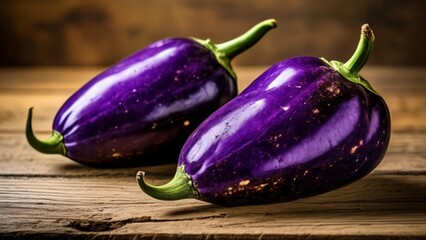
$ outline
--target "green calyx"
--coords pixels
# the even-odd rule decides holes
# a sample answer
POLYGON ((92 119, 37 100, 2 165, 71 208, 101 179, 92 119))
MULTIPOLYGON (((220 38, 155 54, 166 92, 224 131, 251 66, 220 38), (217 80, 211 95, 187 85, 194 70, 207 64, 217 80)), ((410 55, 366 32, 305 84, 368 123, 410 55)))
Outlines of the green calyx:
POLYGON ((330 66, 337 71, 344 77, 348 80, 354 83, 359 84, 363 86, 374 94, 378 95, 378 94, 365 79, 362 78, 359 73, 363 67, 367 62, 373 48, 375 38, 374 34, 372 30, 368 24, 364 24, 361 29, 361 33, 360 40, 356 49, 354 53, 350 59, 345 63, 333 60, 332 61, 328 61, 322 57, 321 59, 330 66))
POLYGON ((51 154, 59 154, 66 155, 66 149, 64 144, 62 135, 58 132, 54 130, 52 130, 52 134, 50 138, 46 140, 43 141, 36 138, 33 131, 32 126, 32 112, 33 108, 30 108, 28 114, 26 126, 26 137, 28 142, 33 148, 42 153, 51 154))
POLYGON ((146 172, 139 171, 136 176, 136 180, 140 187, 145 193, 154 198, 162 200, 176 200, 188 198, 198 198, 198 192, 194 189, 191 178, 186 173, 183 164, 177 168, 174 178, 169 182, 165 184, 160 186, 156 186, 146 183, 144 177, 146 172))
POLYGON ((270 30, 277 27, 276 21, 274 19, 270 19, 261 22, 257 24, 250 29, 242 35, 232 40, 219 44, 215 44, 209 39, 204 40, 193 38, 193 39, 213 52, 216 57, 217 61, 226 69, 231 76, 235 79, 237 78, 235 73, 230 63, 233 58, 246 50, 251 47, 255 44, 270 30))

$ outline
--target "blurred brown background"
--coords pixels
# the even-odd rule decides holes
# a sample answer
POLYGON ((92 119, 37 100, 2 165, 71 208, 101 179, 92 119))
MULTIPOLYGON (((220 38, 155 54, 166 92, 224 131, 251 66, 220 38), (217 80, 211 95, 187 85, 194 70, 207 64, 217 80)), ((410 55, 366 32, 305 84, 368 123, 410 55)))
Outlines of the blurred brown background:
POLYGON ((171 36, 192 36, 200 38, 210 38, 217 43, 225 41, 237 36, 259 21, 269 18, 275 18, 278 22, 278 28, 272 31, 255 47, 235 59, 235 64, 244 65, 268 65, 288 57, 300 55, 322 56, 328 59, 347 60, 355 48, 358 41, 360 26, 367 21, 376 33, 376 45, 369 64, 388 65, 425 65, 426 61, 424 21, 426 1, 416 0, 401 1, 385 0, 370 0, 350 1, 328 0, 318 1, 300 0, 296 1, 282 0, 259 1, 253 0, 214 1, 200 0, 124 0, 120 1, 106 0, 0 0, 0 66, 89 65, 109 65, 152 42, 171 36))

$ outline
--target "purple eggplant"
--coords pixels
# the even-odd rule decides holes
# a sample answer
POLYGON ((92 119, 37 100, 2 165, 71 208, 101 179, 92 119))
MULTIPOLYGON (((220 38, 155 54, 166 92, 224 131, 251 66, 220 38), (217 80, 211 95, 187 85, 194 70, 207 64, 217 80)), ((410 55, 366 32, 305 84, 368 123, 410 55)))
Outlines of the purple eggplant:
POLYGON ((162 186, 154 186, 144 181, 145 172, 140 171, 137 175, 137 182, 143 191, 154 198, 165 200, 173 200, 185 198, 196 198, 204 201, 222 205, 239 205, 283 202, 324 193, 351 183, 365 176, 379 164, 387 150, 390 137, 390 113, 384 100, 359 73, 367 61, 372 49, 374 38, 372 31, 366 23, 362 28, 360 42, 353 56, 345 63, 312 57, 298 57, 285 60, 274 65, 262 74, 238 96, 215 112, 195 130, 184 145, 179 158, 175 177, 168 183, 162 186))
POLYGON ((222 105, 235 97, 237 93, 236 76, 230 63, 233 58, 255 44, 271 29, 276 27, 276 21, 271 19, 261 22, 239 37, 221 44, 213 44, 209 39, 203 40, 192 38, 171 38, 158 41, 120 61, 91 80, 70 97, 59 110, 54 120, 52 137, 45 141, 38 140, 33 133, 31 122, 33 109, 29 110, 26 131, 27 140, 33 148, 43 153, 58 153, 83 164, 95 166, 122 166, 148 164, 148 160, 162 154, 173 153, 177 157, 182 146, 189 135, 201 122, 222 105))

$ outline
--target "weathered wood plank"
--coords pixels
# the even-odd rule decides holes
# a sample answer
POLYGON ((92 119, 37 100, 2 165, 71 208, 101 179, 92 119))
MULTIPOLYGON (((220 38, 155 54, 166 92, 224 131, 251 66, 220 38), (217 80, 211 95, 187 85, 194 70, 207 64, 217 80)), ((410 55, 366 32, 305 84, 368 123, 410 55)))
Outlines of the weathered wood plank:
MULTIPOLYGON (((320 235, 335 236, 344 235, 367 236, 417 236, 426 237, 426 176, 371 175, 362 180, 338 190, 325 194, 292 202, 279 204, 226 208, 194 200, 185 200, 174 202, 165 202, 152 199, 140 191, 133 177, 113 178, 53 178, 1 177, 0 186, 0 234, 11 233, 63 233, 72 234, 90 232, 98 232, 114 236, 118 234, 147 235, 163 234, 176 237, 182 234, 208 235, 219 234, 235 235, 239 234, 258 235, 262 234, 295 235, 303 237, 320 235)), ((154 183, 165 182, 165 178, 160 176, 148 175, 154 183)))
MULTIPOLYGON (((48 115, 54 115, 62 104, 69 96, 69 94, 53 93, 49 93, 48 95, 20 93, 4 93, 0 95, 1 101, 1 108, 3 113, 11 115, 8 119, 4 116, 2 123, 3 126, 6 120, 12 121, 9 124, 9 128, 16 119, 11 118, 12 116, 21 117, 22 113, 24 114, 24 119, 29 107, 34 106, 39 116, 48 115)), ((415 120, 418 118, 424 117, 426 110, 422 109, 426 101, 423 95, 414 93, 408 94, 401 93, 397 94, 391 94, 384 92, 385 97, 392 113, 392 117, 400 115, 404 115, 415 120)), ((6 126, 1 127, 6 129, 6 126)))
MULTIPOLYGON (((83 84, 107 68, 105 67, 39 67, 35 68, 0 68, 0 92, 13 91, 23 91, 30 90, 30 92, 34 92, 48 90, 68 90, 72 92, 77 89, 83 84)), ((407 89, 418 90, 426 90, 426 68, 422 67, 403 67, 367 66, 362 70, 361 75, 368 80, 375 88, 384 89, 392 89, 403 90, 407 89)), ((237 72, 240 89, 244 89, 248 84, 269 67, 267 66, 235 66, 235 72, 237 72)))
POLYGON ((71 92, 75 90, 80 86, 101 72, 105 68, 99 67, 53 67, 45 67, 43 68, 40 67, 36 68, 0 68, 0 92, 11 92, 24 91, 30 94, 35 93, 35 94, 39 93, 48 94, 53 92, 51 91, 66 91, 71 92))
MULTIPOLYGON (((68 98, 69 94, 51 94, 44 96, 39 95, 37 96, 24 94, 10 93, 0 94, 0 123, 0 131, 13 132, 20 132, 24 128, 28 110, 32 105, 34 108, 33 121, 35 131, 50 131, 55 114, 63 103, 68 98)), ((384 92, 387 103, 390 109, 392 121, 392 128, 396 131, 413 131, 426 130, 426 109, 423 107, 426 106, 426 98, 421 94, 406 94, 392 95, 384 92)))
MULTIPOLYGON (((107 175, 116 176, 133 176, 139 168, 119 169, 114 170, 110 169, 94 169, 82 166, 60 155, 48 155, 39 153, 30 147, 25 138, 24 133, 15 134, 17 133, 0 133, 0 160, 0 175, 37 175, 56 176, 60 175, 69 176, 103 176, 107 175)), ((426 171, 426 132, 395 132, 392 136, 388 152, 382 162, 374 172, 380 174, 389 172, 403 174, 414 172, 422 173, 426 171)), ((164 170, 164 174, 169 174, 170 176, 174 173, 177 156, 176 159, 168 159, 171 164, 165 166, 164 170)))
MULTIPOLYGON (((21 131, 25 123, 28 108, 34 105, 34 129, 49 132, 55 114, 66 99, 83 84, 101 69, 95 68, 88 68, 80 70, 73 68, 53 68, 39 69, 4 69, 0 70, 0 80, 2 84, 0 88, 0 131, 13 132, 21 131)), ((424 95, 426 91, 426 68, 402 68, 394 70, 388 68, 370 67, 365 72, 366 78, 378 79, 371 83, 385 98, 390 108, 392 119, 392 126, 395 131, 411 131, 426 130, 426 99, 424 95)), ((240 72, 239 89, 243 89, 259 74, 263 71, 263 67, 240 67, 236 69, 240 72)))

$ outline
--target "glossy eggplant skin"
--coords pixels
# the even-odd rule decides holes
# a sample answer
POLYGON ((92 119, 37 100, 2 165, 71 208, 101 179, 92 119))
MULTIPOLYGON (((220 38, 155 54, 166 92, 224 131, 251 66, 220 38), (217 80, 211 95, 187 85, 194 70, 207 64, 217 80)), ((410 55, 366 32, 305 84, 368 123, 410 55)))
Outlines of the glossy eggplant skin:
POLYGON ((183 166, 197 192, 197 198, 204 201, 224 205, 262 204, 287 201, 323 193, 351 183, 365 176, 377 166, 385 155, 390 140, 390 119, 388 109, 383 99, 361 85, 352 83, 320 59, 312 57, 296 57, 275 64, 260 76, 238 96, 210 116, 194 131, 185 144, 180 155, 178 166, 183 166))
POLYGON ((52 135, 46 140, 37 139, 32 127, 32 108, 29 109, 25 133, 28 142, 34 149, 47 154, 61 154, 82 164, 98 167, 122 167, 159 164, 176 160, 180 150, 189 135, 209 114, 237 95, 236 75, 231 64, 233 58, 255 45, 270 30, 277 27, 275 19, 267 19, 255 25, 238 37, 216 45, 209 39, 203 40, 195 38, 170 38, 158 41, 120 61, 88 82, 69 98, 57 113, 53 123, 52 135))
POLYGON ((67 157, 84 164, 96 166, 135 164, 146 156, 166 149, 170 150, 169 146, 181 146, 186 138, 202 120, 223 104, 236 96, 237 90, 235 79, 220 65, 211 51, 194 40, 186 38, 169 38, 152 44, 117 63, 91 80, 68 99, 58 112, 53 123, 53 129, 62 134, 67 157))

